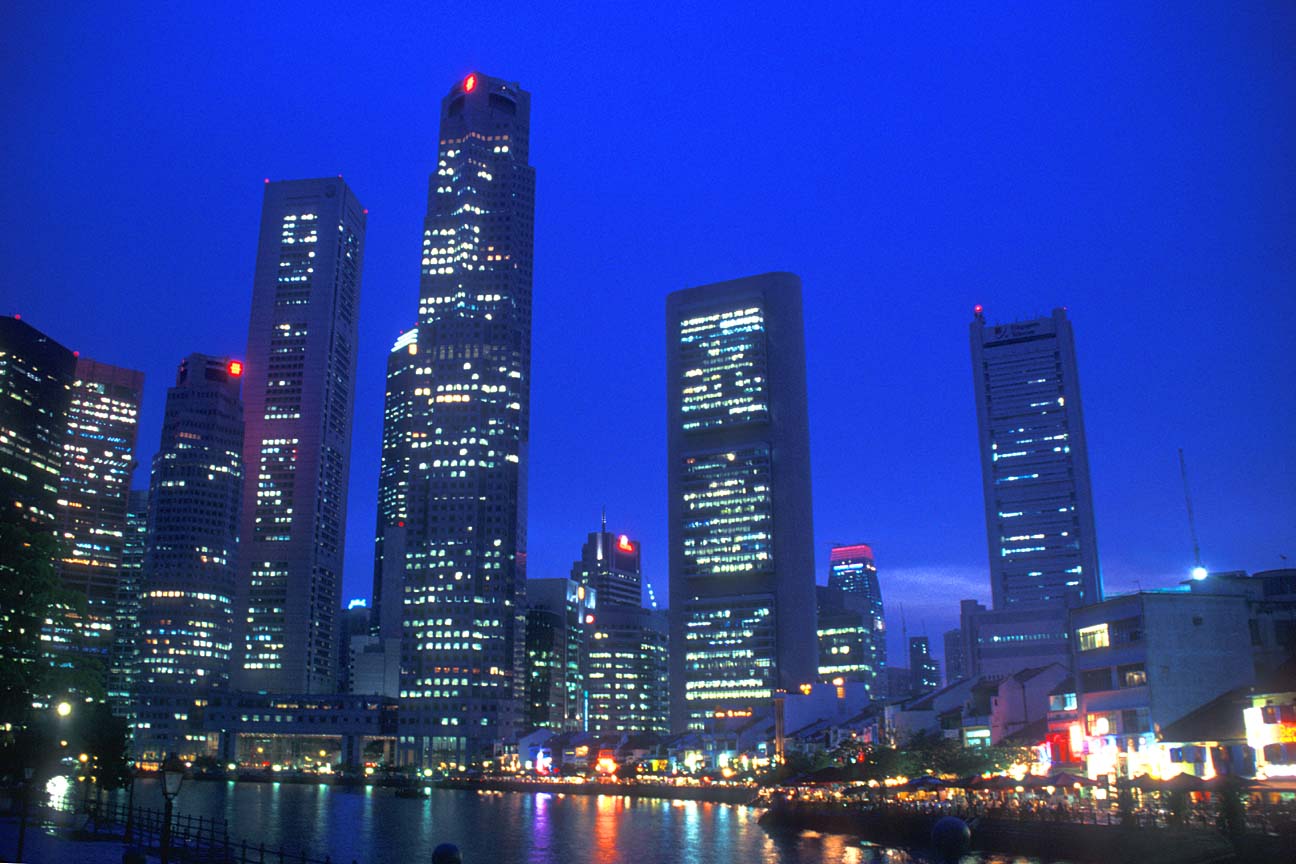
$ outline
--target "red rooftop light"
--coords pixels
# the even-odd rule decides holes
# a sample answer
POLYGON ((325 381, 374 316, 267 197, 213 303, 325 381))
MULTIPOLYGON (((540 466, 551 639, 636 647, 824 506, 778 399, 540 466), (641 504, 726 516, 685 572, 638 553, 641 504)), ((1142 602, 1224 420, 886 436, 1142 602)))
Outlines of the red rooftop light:
POLYGON ((477 79, 475 74, 470 74, 464 79, 463 88, 466 93, 474 90, 477 84, 477 79))
POLYGON ((621 534, 618 539, 617 546, 621 551, 629 552, 633 552, 634 548, 633 544, 630 540, 627 535, 621 534))
POLYGON ((974 307, 974 314, 978 315, 982 314, 983 310, 983 306, 980 304, 975 304, 974 307))
POLYGON ((234 377, 238 377, 242 375, 243 371, 243 363, 235 360, 229 362, 227 366, 227 370, 230 375, 234 377))

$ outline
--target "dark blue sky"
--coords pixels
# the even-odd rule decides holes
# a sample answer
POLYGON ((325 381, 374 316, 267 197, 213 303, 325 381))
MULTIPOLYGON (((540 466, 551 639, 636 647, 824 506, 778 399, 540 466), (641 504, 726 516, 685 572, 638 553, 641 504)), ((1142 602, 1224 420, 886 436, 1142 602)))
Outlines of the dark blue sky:
POLYGON ((649 6, 633 13, 616 4, 415 4, 378 13, 354 4, 276 2, 250 12, 198 4, 30 4, 3 12, 1 305, 90 357, 147 371, 137 486, 144 486, 174 365, 189 351, 243 354, 263 179, 343 174, 369 210, 345 591, 368 595, 385 350, 416 313, 421 221, 435 158, 438 102, 454 81, 473 69, 519 81, 533 93, 532 157, 537 180, 530 575, 564 574, 605 503, 612 527, 643 539, 647 575, 665 598, 664 295, 679 287, 783 268, 804 277, 819 580, 832 540, 874 543, 897 651, 901 602, 911 634, 953 627, 960 596, 989 597, 966 324, 977 301, 993 323, 1069 306, 1078 339, 1102 565, 1109 590, 1173 584, 1192 563, 1175 448, 1187 450, 1204 558, 1212 568, 1267 569, 1296 554, 1296 109, 1296 4, 977 4, 805 7, 771 15, 758 4, 649 6))

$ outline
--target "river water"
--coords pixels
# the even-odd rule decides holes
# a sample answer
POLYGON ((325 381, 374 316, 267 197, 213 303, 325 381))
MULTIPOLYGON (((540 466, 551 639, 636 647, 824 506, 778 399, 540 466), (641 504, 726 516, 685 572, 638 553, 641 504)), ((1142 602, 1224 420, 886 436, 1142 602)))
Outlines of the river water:
MULTIPOLYGON (((174 804, 178 813, 225 819, 232 837, 322 859, 327 853, 336 864, 427 864, 437 843, 452 842, 462 848, 465 864, 726 864, 918 864, 926 859, 903 851, 867 846, 855 838, 806 832, 796 836, 773 837, 757 824, 758 811, 734 805, 603 796, 471 792, 435 789, 425 800, 397 798, 391 790, 368 787, 354 790, 302 784, 216 782, 186 782, 174 804)), ((162 809, 162 796, 156 779, 137 780, 135 806, 162 809)), ((962 864, 1038 864, 1037 858, 988 856, 966 856, 962 864)))

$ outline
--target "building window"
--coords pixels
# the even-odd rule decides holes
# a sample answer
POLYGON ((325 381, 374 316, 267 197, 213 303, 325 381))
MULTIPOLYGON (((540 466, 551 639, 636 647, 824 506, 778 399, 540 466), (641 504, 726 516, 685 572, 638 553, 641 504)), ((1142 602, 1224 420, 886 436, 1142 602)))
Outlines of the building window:
POLYGON ((1112 689, 1111 671, 1110 666, 1081 672, 1081 680, 1083 691, 1089 693, 1108 691, 1112 689))
POLYGON ((1144 665, 1140 664, 1134 664, 1124 665, 1117 668, 1117 679, 1121 688, 1130 688, 1144 686, 1147 684, 1147 677, 1144 665))
POLYGON ((1077 693, 1063 693, 1061 694, 1051 694, 1049 702, 1049 711, 1074 711, 1077 707, 1077 693))
POLYGON ((1108 624, 1104 623, 1094 626, 1081 628, 1076 632, 1080 651, 1087 651, 1110 646, 1108 624))

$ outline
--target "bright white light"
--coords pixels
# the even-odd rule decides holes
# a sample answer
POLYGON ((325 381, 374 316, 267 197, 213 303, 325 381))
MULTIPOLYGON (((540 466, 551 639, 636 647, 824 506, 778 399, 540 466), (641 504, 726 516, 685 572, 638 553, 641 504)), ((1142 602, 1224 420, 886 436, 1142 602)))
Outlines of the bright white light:
POLYGON ((57 715, 61 717, 66 717, 71 713, 72 707, 67 701, 57 703, 56 710, 57 715))
POLYGON ((1191 575, 1194 580, 1200 581, 1206 579, 1208 575, 1208 570, 1204 567, 1199 565, 1193 568, 1191 572, 1191 575))
POLYGON ((51 806, 61 802, 66 793, 69 786, 69 782, 67 777, 61 775, 57 775, 49 779, 46 784, 45 790, 50 800, 51 806))

